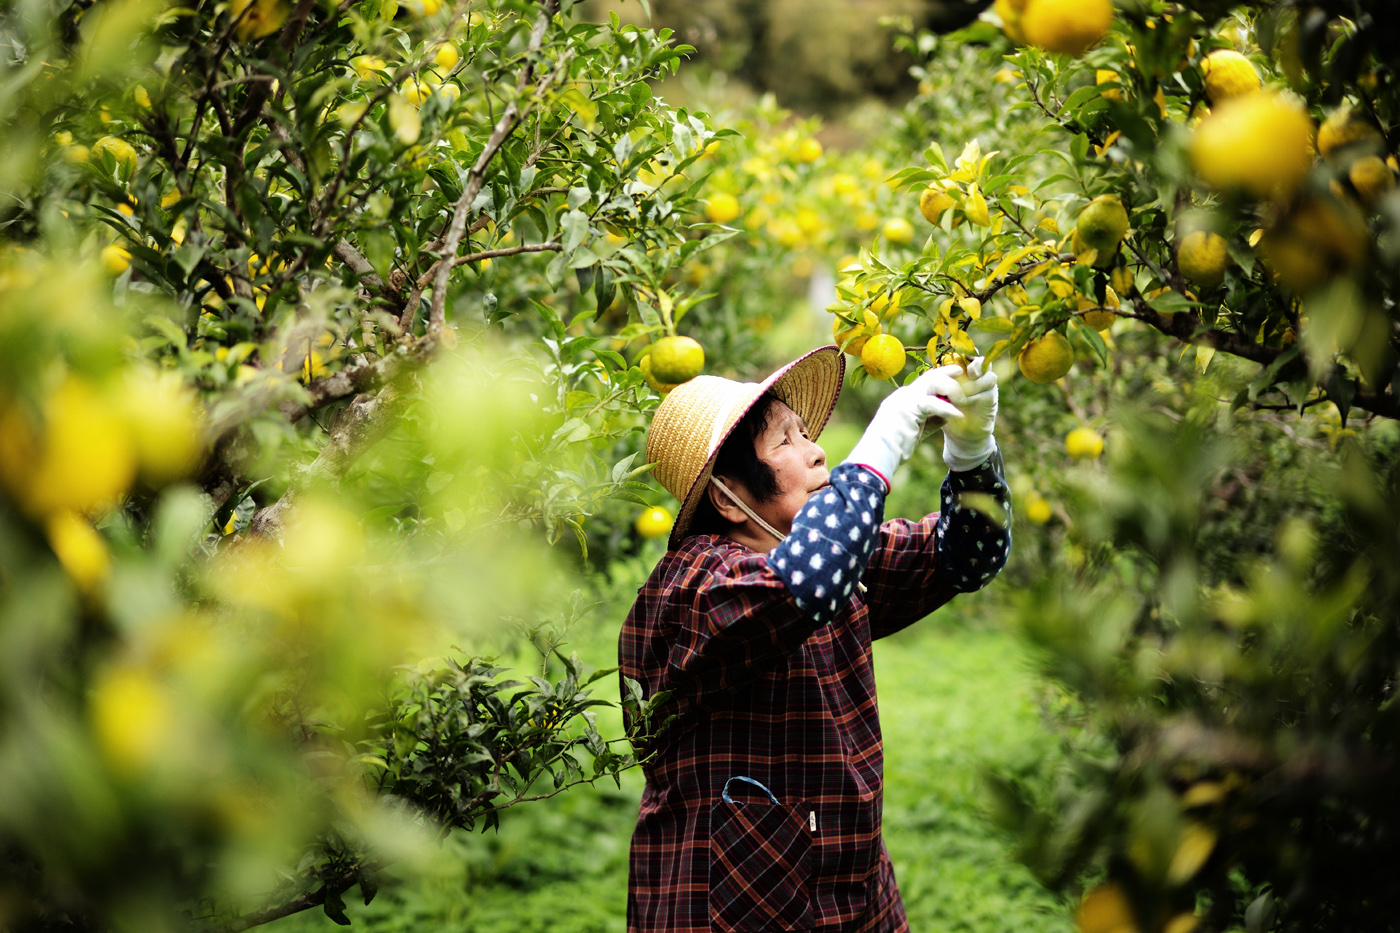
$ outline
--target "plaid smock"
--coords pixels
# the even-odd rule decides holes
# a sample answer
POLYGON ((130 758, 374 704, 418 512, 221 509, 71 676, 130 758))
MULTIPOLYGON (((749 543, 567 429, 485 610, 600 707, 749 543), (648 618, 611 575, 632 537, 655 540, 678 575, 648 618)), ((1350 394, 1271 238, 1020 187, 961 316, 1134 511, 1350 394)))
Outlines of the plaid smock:
POLYGON ((941 511, 917 521, 882 521, 886 483, 870 468, 848 463, 833 469, 830 488, 813 495, 794 521, 793 530, 774 551, 761 555, 721 535, 693 535, 665 555, 640 591, 620 636, 620 676, 637 680, 646 696, 670 690, 658 720, 676 717, 660 735, 639 744, 638 754, 652 755, 631 849, 627 928, 638 933, 783 930, 900 931, 909 929, 881 832, 883 755, 870 643, 916 622, 959 593, 978 589, 1000 571, 1010 547, 1010 509, 999 452, 980 468, 947 476, 941 491, 941 511))

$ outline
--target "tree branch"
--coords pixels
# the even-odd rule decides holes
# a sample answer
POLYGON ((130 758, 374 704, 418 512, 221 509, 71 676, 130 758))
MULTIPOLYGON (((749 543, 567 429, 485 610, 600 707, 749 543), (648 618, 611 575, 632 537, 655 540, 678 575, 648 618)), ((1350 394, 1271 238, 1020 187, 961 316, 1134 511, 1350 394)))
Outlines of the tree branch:
MULTIPOLYGON (((470 172, 469 180, 453 209, 452 220, 440 250, 443 257, 436 264, 432 300, 429 311, 428 334, 435 336, 441 329, 445 319, 445 307, 448 279, 458 247, 465 233, 467 216, 484 183, 486 171, 505 141, 522 120, 522 114, 518 101, 535 74, 535 59, 539 52, 548 26, 559 7, 559 0, 541 0, 541 8, 532 32, 517 86, 516 97, 508 105, 493 129, 492 133, 470 172)), ((549 78, 540 83, 539 91, 544 91, 549 78)), ((414 310, 410 306, 406 314, 414 310)))

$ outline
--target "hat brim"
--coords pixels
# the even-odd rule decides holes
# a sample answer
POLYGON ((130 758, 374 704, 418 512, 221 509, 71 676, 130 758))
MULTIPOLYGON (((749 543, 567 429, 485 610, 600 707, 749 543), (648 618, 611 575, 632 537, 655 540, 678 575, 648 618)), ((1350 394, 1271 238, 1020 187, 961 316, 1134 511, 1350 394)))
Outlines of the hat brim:
POLYGON ((753 388, 747 400, 731 412, 732 423, 725 428, 683 500, 668 542, 668 548, 675 549, 690 532, 690 527, 708 487, 718 453, 736 426, 759 399, 770 392, 802 418, 812 439, 818 439, 833 412, 844 381, 846 357, 836 345, 828 345, 811 351, 779 369, 753 388))

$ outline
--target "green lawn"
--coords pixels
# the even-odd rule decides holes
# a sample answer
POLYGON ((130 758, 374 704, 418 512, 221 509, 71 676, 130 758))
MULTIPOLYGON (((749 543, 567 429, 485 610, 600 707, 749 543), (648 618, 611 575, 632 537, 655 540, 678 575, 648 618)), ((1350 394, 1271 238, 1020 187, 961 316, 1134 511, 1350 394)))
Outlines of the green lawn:
MULTIPOLYGON (((1069 931, 1068 912, 1034 883, 1027 871, 1008 859, 1006 842, 979 816, 978 768, 1056 755, 1056 741, 1043 729, 1031 697, 1036 681, 1015 638, 984 622, 966 623, 966 619, 993 612, 991 599, 976 596, 875 647, 886 751, 886 837, 914 931, 1069 931)), ((505 814, 499 833, 453 836, 429 874, 386 887, 370 907, 350 906, 355 926, 368 931, 419 930, 588 933, 624 930, 628 841, 641 787, 641 775, 632 773, 617 787, 582 788, 505 814)), ((617 625, 635 583, 620 578, 592 621, 573 633, 573 647, 592 666, 613 666, 617 625)), ((317 912, 279 922, 282 929, 328 929, 332 922, 317 912)), ((647 564, 641 561, 619 574, 627 578, 647 564)))

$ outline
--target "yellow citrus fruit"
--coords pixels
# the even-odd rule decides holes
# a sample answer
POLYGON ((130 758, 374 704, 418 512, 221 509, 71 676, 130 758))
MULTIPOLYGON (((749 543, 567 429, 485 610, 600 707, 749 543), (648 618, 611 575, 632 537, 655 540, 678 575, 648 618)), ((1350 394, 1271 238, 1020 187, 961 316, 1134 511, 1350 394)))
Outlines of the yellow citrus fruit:
POLYGON ((876 313, 882 321, 888 321, 898 316, 901 306, 901 294, 897 292, 892 297, 886 292, 882 292, 871 302, 870 310, 876 313))
POLYGON ((673 524, 673 518, 671 514, 666 508, 657 506, 644 510, 635 520, 634 527, 639 536, 645 539, 654 539, 668 534, 673 524))
POLYGON ((994 9, 1002 22, 1004 31, 1007 37, 1018 43, 1024 43, 1026 39, 1021 24, 1022 16, 1029 0, 995 0, 994 9))
POLYGON ((900 340, 892 335, 883 334, 870 337, 861 351, 861 360, 868 375, 874 379, 887 379, 896 375, 903 369, 906 362, 906 353, 900 340))
POLYGON ((883 235, 887 242, 898 245, 906 245, 912 242, 915 236, 913 225, 903 218, 897 217, 886 221, 882 229, 883 235))
POLYGON ((445 72, 454 69, 462 57, 456 43, 446 42, 437 49, 434 55, 434 60, 439 69, 445 72))
POLYGON ((1126 266, 1117 266, 1110 274, 1110 285, 1118 295, 1124 297, 1130 296, 1135 288, 1135 282, 1133 272, 1126 266))
POLYGON ((64 510, 86 513, 97 512, 111 505, 126 492, 136 472, 136 451, 125 425, 105 399, 90 384, 71 376, 49 397, 44 407, 44 429, 36 456, 32 462, 24 497, 31 511, 45 515, 64 510))
POLYGON ((64 510, 51 515, 45 523, 51 547, 64 569, 80 590, 89 591, 93 589, 107 577, 110 567, 110 556, 104 541, 87 519, 71 511, 64 510))
POLYGON ((1204 79, 1205 94, 1212 105, 1259 90, 1261 82, 1253 66, 1245 56, 1231 49, 1217 49, 1206 56, 1201 63, 1204 79))
POLYGON ((1353 186, 1365 204, 1372 205, 1395 186, 1394 171, 1379 156, 1369 155, 1355 160, 1351 165, 1348 176, 1353 186))
POLYGON ((728 224, 737 218, 741 212, 741 207, 736 197, 728 192, 718 192, 709 198, 705 211, 706 218, 711 222, 721 224, 728 224))
POLYGON ((1098 433, 1086 426, 1081 426, 1068 433, 1065 439, 1065 447, 1069 456, 1075 459, 1095 459, 1102 454, 1104 444, 1103 439, 1098 433))
POLYGON ((1043 498, 1039 493, 1032 492, 1027 495, 1025 502, 1025 514, 1028 519, 1037 524, 1045 524, 1052 516, 1052 509, 1048 501, 1043 498))
POLYGON ((693 338, 685 336, 669 336, 662 338, 654 343, 650 357, 653 376, 658 382, 675 385, 685 382, 700 374, 704 365, 704 352, 702 346, 693 338))
POLYGON ((1079 212, 1076 229, 1079 240, 1087 247, 1098 250, 1100 260, 1111 255, 1118 247, 1128 230, 1129 220, 1127 212, 1119 198, 1113 195, 1103 195, 1093 199, 1079 212))
POLYGON ((822 156, 823 152, 822 144, 814 138, 808 137, 800 141, 797 146, 796 151, 797 158, 802 162, 807 163, 814 162, 822 156))
POLYGON ((1227 240, 1217 234, 1206 231, 1194 231, 1183 236, 1177 247, 1177 267, 1185 278, 1203 289, 1213 289, 1223 282, 1224 272, 1230 263, 1227 240))
POLYGON ((1383 150, 1384 140, 1378 129, 1364 116, 1348 104, 1335 110, 1325 119, 1318 132, 1317 145, 1319 153, 1325 158, 1330 159, 1353 147, 1360 153, 1378 153, 1383 150))
POLYGON ((105 672, 98 677, 91 694, 92 725, 98 745, 108 763, 118 771, 130 773, 151 765, 173 735, 176 710, 167 690, 146 671, 132 667, 119 667, 105 672))
POLYGON ((1108 0, 1027 0, 1019 22, 1026 41, 1047 51, 1078 56, 1099 42, 1108 31, 1114 15, 1112 3, 1108 0))
POLYGON ((645 380, 652 389, 660 394, 664 395, 676 387, 676 384, 664 383, 657 380, 652 373, 652 367, 651 356, 649 354, 644 356, 639 360, 638 365, 642 372, 645 380))
POLYGON ((128 171, 134 171, 137 164, 137 153, 133 146, 125 140, 110 135, 102 137, 95 142, 91 148, 90 153, 91 158, 100 160, 102 153, 106 152, 110 153, 119 167, 125 165, 128 171))
POLYGON ((119 275, 129 268, 131 255, 127 249, 114 243, 103 248, 100 252, 99 257, 104 269, 113 276, 119 275))
POLYGON ((381 58, 368 55, 359 55, 350 60, 351 67, 362 80, 382 80, 383 76, 381 72, 387 70, 387 63, 381 58))
POLYGON ((1306 291, 1321 285, 1333 274, 1360 266, 1368 254, 1370 238, 1362 212, 1352 203, 1318 194, 1303 200, 1289 213, 1265 231, 1258 245, 1261 256, 1279 282, 1294 291, 1306 291))
POLYGON ((876 313, 870 310, 866 310, 861 313, 864 325, 849 325, 838 316, 833 318, 833 341, 851 356, 860 356, 869 338, 878 335, 882 332, 880 321, 876 313))
POLYGON ((1109 308, 1103 307, 1091 298, 1081 297, 1079 303, 1080 316, 1084 323, 1096 330, 1100 331, 1108 329, 1117 320, 1117 315, 1109 308))
MULTIPOLYGON (((1120 75, 1116 71, 1105 69, 1097 69, 1095 73, 1096 85, 1101 85, 1113 83, 1121 83, 1120 75)), ((1102 97, 1109 100, 1120 101, 1124 100, 1121 87, 1106 90, 1101 93, 1102 97)))
POLYGON ((956 204, 955 200, 941 188, 929 187, 920 193, 919 206, 921 213, 930 224, 937 224, 942 213, 956 204))
POLYGON ((1081 933, 1137 933, 1138 927, 1131 906, 1121 888, 1114 881, 1100 885, 1086 895, 1076 914, 1077 925, 1081 933))
POLYGON ((235 22, 234 31, 240 41, 263 38, 279 30, 290 13, 290 6, 282 0, 232 0, 229 13, 235 22))
POLYGON ((1065 336, 1056 331, 1050 331, 1041 337, 1027 343, 1018 357, 1018 365, 1024 376, 1034 382, 1043 384, 1053 382, 1068 373, 1074 362, 1072 347, 1065 336))
POLYGON ((417 77, 410 77, 403 82, 400 88, 400 92, 403 98, 410 104, 418 106, 427 101, 432 94, 433 88, 427 81, 417 77))
POLYGON ((153 485, 165 484, 186 475, 197 466, 202 450, 202 437, 199 424, 200 408, 194 395, 175 373, 140 370, 129 374, 119 398, 121 409, 135 445, 143 478, 153 485))
POLYGON ((1293 100, 1275 92, 1263 90, 1223 101, 1197 126, 1190 143, 1191 160, 1195 169, 1208 184, 1219 189, 1239 188, 1259 198, 1284 197, 1296 189, 1308 172, 1312 162, 1311 140, 1312 124, 1304 108, 1293 100))

